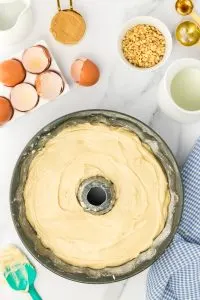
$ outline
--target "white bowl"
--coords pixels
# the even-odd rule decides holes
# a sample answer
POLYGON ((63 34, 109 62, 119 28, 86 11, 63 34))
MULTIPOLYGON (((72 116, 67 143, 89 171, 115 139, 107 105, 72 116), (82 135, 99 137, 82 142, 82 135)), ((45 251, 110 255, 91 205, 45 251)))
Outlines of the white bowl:
POLYGON ((118 51, 122 60, 127 65, 133 69, 136 69, 142 71, 150 71, 158 69, 160 67, 166 62, 170 55, 172 50, 172 38, 171 34, 169 30, 165 24, 159 20, 150 16, 139 16, 129 20, 123 27, 120 34, 118 41, 118 51), (122 41, 127 31, 138 24, 146 24, 154 26, 162 33, 165 38, 166 42, 166 50, 163 58, 159 63, 152 67, 148 68, 142 68, 135 66, 128 61, 125 57, 122 50, 122 41))

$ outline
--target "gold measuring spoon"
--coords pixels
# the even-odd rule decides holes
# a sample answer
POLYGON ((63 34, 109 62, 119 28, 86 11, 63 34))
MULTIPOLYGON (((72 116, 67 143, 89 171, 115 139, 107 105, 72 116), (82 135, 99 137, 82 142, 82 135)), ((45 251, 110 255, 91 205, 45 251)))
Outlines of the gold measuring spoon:
POLYGON ((70 0, 70 4, 69 9, 61 10, 60 0, 57 0, 57 5, 58 11, 56 15, 53 18, 51 22, 51 26, 50 30, 56 40, 64 44, 75 44, 79 42, 83 36, 85 32, 86 28, 86 24, 85 21, 82 16, 78 12, 73 9, 73 5, 72 0, 70 0))
POLYGON ((187 46, 192 46, 196 44, 200 41, 200 27, 195 23, 190 21, 186 21, 180 24, 179 24, 176 30, 176 38, 182 45, 187 46))
POLYGON ((192 1, 190 0, 177 0, 175 6, 177 12, 181 15, 185 16, 190 15, 200 26, 200 16, 198 16, 196 12, 194 10, 194 6, 192 1))

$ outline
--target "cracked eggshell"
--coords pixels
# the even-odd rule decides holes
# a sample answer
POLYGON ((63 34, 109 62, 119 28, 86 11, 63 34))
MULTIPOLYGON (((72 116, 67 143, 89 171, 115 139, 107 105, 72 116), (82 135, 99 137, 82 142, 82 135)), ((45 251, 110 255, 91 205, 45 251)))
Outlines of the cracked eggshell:
POLYGON ((85 86, 91 86, 97 83, 99 79, 100 75, 99 69, 95 63, 94 63, 90 60, 84 57, 83 57, 75 60, 71 67, 71 75, 74 81, 80 85, 85 86))
POLYGON ((24 51, 22 58, 22 62, 24 66, 25 69, 30 73, 35 74, 39 74, 45 71, 50 67, 51 63, 51 56, 47 48, 43 46, 39 45, 36 45, 24 51))
POLYGON ((39 96, 49 100, 55 99, 57 97, 63 92, 64 88, 64 83, 62 78, 61 75, 54 71, 50 70, 47 71, 37 76, 35 83, 36 89, 39 96))
POLYGON ((31 110, 37 106, 39 99, 38 95, 35 88, 32 84, 28 83, 23 83, 16 85, 11 91, 10 99, 11 102, 13 107, 17 110, 22 112, 26 112, 31 110))

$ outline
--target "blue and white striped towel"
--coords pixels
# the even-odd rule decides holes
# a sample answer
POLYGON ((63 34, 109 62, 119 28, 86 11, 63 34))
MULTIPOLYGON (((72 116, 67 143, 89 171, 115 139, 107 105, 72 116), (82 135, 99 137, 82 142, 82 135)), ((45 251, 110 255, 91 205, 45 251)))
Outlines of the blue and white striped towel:
POLYGON ((200 137, 182 169, 182 174, 185 196, 184 202, 185 200, 183 215, 178 231, 172 244, 155 264, 151 268, 148 274, 147 285, 147 300, 200 300, 200 137))

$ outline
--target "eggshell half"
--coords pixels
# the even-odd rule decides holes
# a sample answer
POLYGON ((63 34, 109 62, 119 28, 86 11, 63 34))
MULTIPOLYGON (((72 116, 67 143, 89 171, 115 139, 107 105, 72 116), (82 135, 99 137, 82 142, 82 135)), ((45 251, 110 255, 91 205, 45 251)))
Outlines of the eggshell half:
POLYGON ((22 58, 22 62, 24 66, 24 67, 29 73, 38 74, 39 74, 43 72, 49 68, 51 64, 51 56, 47 48, 43 47, 45 46, 37 45, 39 46, 34 46, 26 50, 25 51, 22 58))
POLYGON ((57 72, 49 70, 37 76, 35 84, 38 95, 46 99, 50 100, 54 99, 60 95, 64 89, 64 83, 62 78, 57 72))
POLYGON ((8 87, 13 87, 18 84, 24 81, 26 76, 26 72, 21 62, 16 59, 9 59, 11 60, 6 60, 1 63, 0 64, 0 82, 4 85, 8 87))
POLYGON ((79 84, 83 86, 91 86, 97 83, 99 79, 100 75, 100 73, 98 67, 90 60, 84 57, 81 58, 77 59, 76 59, 74 63, 72 64, 71 69, 71 74, 74 81, 79 84))
POLYGON ((12 117, 14 112, 13 108, 10 101, 7 98, 0 96, 0 125, 3 125, 10 120, 11 120, 12 117))
POLYGON ((13 88, 11 92, 11 102, 14 108, 19 111, 24 112, 26 112, 32 110, 38 103, 39 98, 35 88, 34 86, 28 83, 21 83, 13 88))

